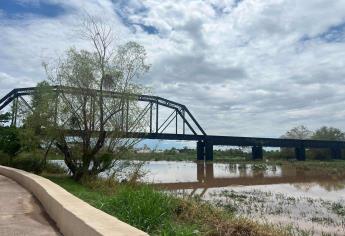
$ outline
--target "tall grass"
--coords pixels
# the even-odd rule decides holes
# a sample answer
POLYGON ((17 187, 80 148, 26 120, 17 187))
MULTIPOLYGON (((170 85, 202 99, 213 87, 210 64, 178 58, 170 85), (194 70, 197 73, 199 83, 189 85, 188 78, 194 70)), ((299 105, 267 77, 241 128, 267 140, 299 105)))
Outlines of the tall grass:
POLYGON ((256 235, 288 235, 284 230, 275 228, 270 225, 262 225, 250 220, 242 218, 238 218, 207 203, 190 199, 183 199, 174 197, 164 192, 158 191, 147 185, 138 185, 120 184, 113 181, 89 180, 82 183, 78 183, 67 177, 47 176, 47 177, 73 194, 97 208, 126 222, 152 235, 256 235))
POLYGON ((42 158, 32 154, 33 153, 21 153, 21 154, 17 156, 11 157, 6 154, 2 153, 0 153, 0 165, 8 166, 37 174, 39 174, 43 172, 44 171, 51 173, 65 173, 65 169, 62 167, 56 164, 48 162, 46 163, 43 162, 42 158))
POLYGON ((105 203, 102 209, 108 213, 116 212, 116 216, 120 219, 126 222, 147 232, 151 232, 156 229, 162 227, 172 220, 174 210, 176 206, 176 200, 167 196, 163 193, 154 190, 150 187, 144 185, 139 187, 125 186, 121 187, 114 197, 110 197, 105 203))

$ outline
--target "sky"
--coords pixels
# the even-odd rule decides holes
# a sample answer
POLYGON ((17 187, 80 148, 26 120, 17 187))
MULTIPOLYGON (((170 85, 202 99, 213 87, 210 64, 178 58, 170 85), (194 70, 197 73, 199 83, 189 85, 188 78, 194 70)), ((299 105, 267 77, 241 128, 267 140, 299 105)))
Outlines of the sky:
POLYGON ((278 137, 294 126, 304 125, 314 130, 323 125, 337 127, 345 130, 345 1, 341 0, 203 0, 141 0, 68 0, 0 0, 0 97, 14 88, 32 86, 46 78, 41 62, 60 57, 69 47, 86 48, 86 43, 77 36, 77 28, 85 14, 100 18, 112 26, 116 33, 118 44, 133 40, 146 47, 151 70, 141 79, 141 83, 152 88, 152 93, 186 105, 202 126, 207 134, 270 137, 278 137))

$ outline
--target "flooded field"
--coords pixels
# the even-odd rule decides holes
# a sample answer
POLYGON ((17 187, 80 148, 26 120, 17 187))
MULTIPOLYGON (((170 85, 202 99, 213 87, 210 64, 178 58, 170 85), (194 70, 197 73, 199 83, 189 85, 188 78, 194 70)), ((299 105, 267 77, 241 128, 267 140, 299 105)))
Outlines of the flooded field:
MULTIPOLYGON (((234 214, 262 222, 272 223, 286 227, 295 235, 345 235, 345 170, 341 168, 327 168, 320 164, 313 166, 304 165, 300 166, 293 164, 274 165, 261 162, 254 164, 232 164, 212 163, 208 164, 191 162, 176 161, 150 161, 144 163, 143 167, 146 174, 142 180, 166 191, 184 197, 193 197, 207 201, 234 214)), ((56 161, 62 164, 64 161, 56 161)))
POLYGON ((335 173, 320 169, 315 170, 286 165, 246 164, 199 164, 191 162, 174 162, 160 161, 158 162, 147 162, 144 167, 149 173, 144 177, 144 181, 182 196, 192 196, 203 199, 238 215, 249 217, 258 221, 278 224, 289 227, 292 232, 298 232, 303 235, 345 235, 345 171, 335 173))

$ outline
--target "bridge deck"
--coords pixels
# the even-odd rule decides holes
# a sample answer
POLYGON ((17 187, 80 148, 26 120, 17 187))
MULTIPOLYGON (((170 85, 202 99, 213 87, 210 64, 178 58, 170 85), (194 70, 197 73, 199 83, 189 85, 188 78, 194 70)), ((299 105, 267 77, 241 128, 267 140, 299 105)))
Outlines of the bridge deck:
POLYGON ((150 139, 176 140, 196 141, 201 140, 210 141, 214 145, 237 146, 251 146, 274 147, 290 147, 321 148, 345 148, 345 142, 341 141, 312 140, 287 139, 277 138, 270 138, 248 137, 222 136, 210 135, 205 136, 201 135, 183 134, 171 134, 163 133, 165 134, 155 133, 151 133, 147 134, 143 133, 130 133, 126 136, 130 137, 150 139))

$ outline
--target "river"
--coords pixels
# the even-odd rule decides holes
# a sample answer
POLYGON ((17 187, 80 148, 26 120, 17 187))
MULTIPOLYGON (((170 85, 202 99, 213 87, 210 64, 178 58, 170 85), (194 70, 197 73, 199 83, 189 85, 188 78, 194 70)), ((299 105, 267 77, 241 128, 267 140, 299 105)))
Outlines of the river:
POLYGON ((141 181, 149 183, 160 189, 182 197, 189 196, 199 198, 240 216, 244 216, 265 223, 272 223, 288 228, 297 235, 345 235, 345 170, 335 173, 330 173, 326 170, 309 168, 299 168, 293 165, 271 165, 263 163, 253 164, 235 164, 213 163, 208 164, 182 161, 149 161, 144 163, 143 168, 146 174, 141 181))
POLYGON ((238 215, 248 217, 266 223, 272 223, 288 227, 294 233, 310 235, 321 235, 325 234, 338 235, 345 235, 345 172, 336 174, 318 170, 299 168, 293 165, 237 164, 212 163, 208 164, 190 162, 152 161, 146 163, 144 167, 148 173, 142 180, 163 189, 168 190, 175 194, 182 196, 192 196, 201 198, 238 215))

